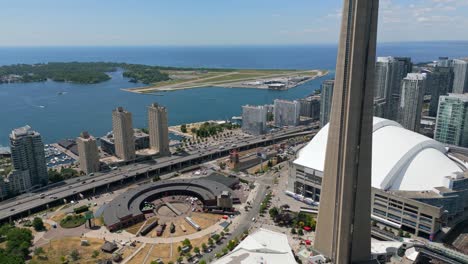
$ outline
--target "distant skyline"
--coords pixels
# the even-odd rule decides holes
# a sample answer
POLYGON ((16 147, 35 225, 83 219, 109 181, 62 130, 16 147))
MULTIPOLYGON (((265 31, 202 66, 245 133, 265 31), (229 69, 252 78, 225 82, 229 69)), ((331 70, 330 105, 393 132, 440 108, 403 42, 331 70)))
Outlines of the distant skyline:
MULTIPOLYGON (((336 44, 338 37, 342 0, 324 1, 297 0, 293 1, 267 0, 251 1, 247 0, 227 1, 203 0, 199 1, 183 0, 159 1, 142 0, 134 1, 98 1, 90 0, 70 1, 48 0, 20 0, 10 1, 0 0, 2 11, 0 18, 0 46, 105 46, 176 45, 180 46, 207 45, 279 45, 302 44, 336 44)), ((378 42, 468 40, 466 29, 468 25, 468 0, 380 0, 378 42)))

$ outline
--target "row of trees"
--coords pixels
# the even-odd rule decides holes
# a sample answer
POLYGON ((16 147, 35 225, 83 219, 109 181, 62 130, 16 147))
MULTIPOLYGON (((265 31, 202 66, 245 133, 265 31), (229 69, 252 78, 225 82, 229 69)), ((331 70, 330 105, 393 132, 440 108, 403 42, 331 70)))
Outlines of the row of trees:
POLYGON ((61 181, 79 176, 79 173, 75 170, 71 168, 67 168, 63 167, 59 172, 57 169, 50 169, 48 170, 49 180, 52 183, 60 182, 61 181))

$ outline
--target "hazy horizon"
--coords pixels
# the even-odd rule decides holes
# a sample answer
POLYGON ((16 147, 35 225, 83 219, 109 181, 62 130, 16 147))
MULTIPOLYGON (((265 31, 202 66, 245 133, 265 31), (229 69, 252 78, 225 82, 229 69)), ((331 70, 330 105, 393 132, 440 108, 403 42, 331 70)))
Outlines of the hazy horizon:
MULTIPOLYGON (((341 16, 342 1, 317 1, 299 0, 286 4, 281 0, 257 1, 242 0, 233 2, 215 1, 190 1, 186 0, 166 1, 151 1, 145 0, 126 2, 92 1, 93 0, 73 1, 43 0, 45 1, 19 0, 2 5, 2 15, 0 19, 2 30, 0 37, 1 46, 11 47, 26 46, 204 46, 247 45, 296 45, 329 44, 337 43, 341 16)), ((460 0, 430 0, 426 1, 380 0, 378 42, 410 42, 455 40, 468 41, 466 30, 468 26, 468 1, 460 0)))

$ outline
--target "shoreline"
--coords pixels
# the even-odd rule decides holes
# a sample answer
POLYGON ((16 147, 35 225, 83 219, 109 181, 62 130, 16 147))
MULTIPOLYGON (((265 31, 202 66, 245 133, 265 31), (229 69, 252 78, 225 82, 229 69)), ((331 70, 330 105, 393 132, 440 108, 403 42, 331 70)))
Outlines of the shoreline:
MULTIPOLYGON (((121 88, 122 91, 130 92, 140 94, 149 94, 161 92, 166 92, 190 89, 199 88, 213 87, 220 88, 230 88, 253 89, 272 90, 285 91, 296 87, 312 80, 323 77, 329 74, 331 70, 307 70, 303 71, 292 72, 285 74, 277 74, 261 76, 234 81, 217 81, 211 82, 209 81, 201 83, 194 83, 201 80, 188 80, 188 81, 176 84, 158 87, 152 86, 148 86, 129 88, 121 88), (250 82, 265 79, 269 79, 282 78, 294 76, 300 76, 301 74, 305 74, 316 73, 312 76, 307 76, 307 79, 296 83, 284 89, 273 89, 268 87, 248 85, 243 83, 250 81, 250 82)), ((207 80, 211 79, 212 78, 207 78, 207 80)), ((163 97, 163 94, 159 95, 163 97)), ((235 74, 235 72, 230 74, 235 74)))

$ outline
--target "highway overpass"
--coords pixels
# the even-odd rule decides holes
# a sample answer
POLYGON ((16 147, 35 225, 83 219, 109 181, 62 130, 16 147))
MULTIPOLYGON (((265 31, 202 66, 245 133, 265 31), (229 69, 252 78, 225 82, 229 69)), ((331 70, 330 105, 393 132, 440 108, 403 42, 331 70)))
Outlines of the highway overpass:
POLYGON ((175 155, 154 160, 127 165, 106 173, 97 173, 93 176, 85 176, 68 180, 49 189, 40 192, 32 193, 28 196, 22 196, 5 201, 0 204, 0 222, 10 222, 61 204, 65 203, 65 201, 78 200, 81 195, 85 196, 90 196, 97 192, 102 192, 114 187, 123 187, 131 183, 141 180, 147 179, 157 175, 163 175, 225 156, 227 156, 232 149, 246 150, 262 146, 267 146, 286 139, 303 135, 315 135, 318 130, 312 130, 311 127, 302 126, 285 130, 272 134, 252 137, 236 140, 228 146, 224 146, 222 149, 218 146, 202 150, 193 151, 184 155, 175 155))

